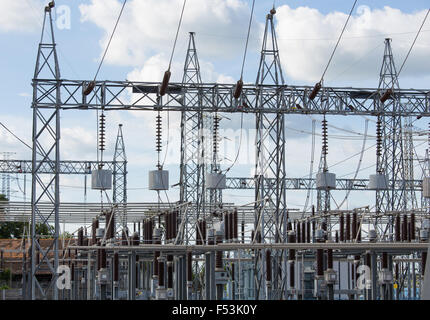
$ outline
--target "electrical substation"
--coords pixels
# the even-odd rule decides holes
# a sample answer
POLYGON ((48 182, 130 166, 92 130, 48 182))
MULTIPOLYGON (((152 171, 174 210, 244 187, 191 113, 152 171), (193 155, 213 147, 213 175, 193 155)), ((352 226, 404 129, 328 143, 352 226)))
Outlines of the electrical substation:
MULTIPOLYGON (((398 78, 401 70, 394 62, 391 39, 386 38, 381 57, 379 86, 375 88, 338 88, 325 86, 322 78, 314 87, 285 84, 275 26, 276 9, 269 6, 265 21, 260 60, 246 62, 258 66, 255 84, 245 83, 242 75, 236 84, 206 83, 202 81, 198 56, 198 34, 189 31, 187 51, 175 53, 185 59, 181 83, 170 82, 170 65, 160 83, 104 80, 71 80, 61 77, 52 14, 54 0, 45 7, 43 25, 34 74, 32 103, 33 121, 32 160, 14 160, 11 153, 0 160, 0 172, 4 174, 31 174, 31 202, 0 202, 0 221, 21 221, 29 223, 29 232, 20 249, 22 260, 22 299, 31 300, 381 300, 430 299, 430 264, 428 260, 430 221, 430 131, 425 132, 428 145, 427 154, 416 154, 411 130, 407 130, 414 120, 430 116, 430 90, 400 89, 398 78), (119 124, 113 159, 106 158, 106 113, 121 110, 151 113, 156 127, 153 138, 156 152, 152 155, 155 168, 147 173, 148 189, 154 200, 146 203, 129 203, 127 199, 128 171, 126 123, 119 124), (368 177, 340 178, 329 164, 330 120, 336 117, 366 119, 376 125, 376 171, 368 177), (251 177, 231 177, 230 168, 219 161, 220 124, 226 115, 252 116, 255 120, 255 175, 251 177), (322 116, 321 132, 312 134, 322 145, 318 174, 292 179, 286 155, 289 144, 285 123, 288 116, 322 116), (98 114, 98 155, 94 161, 60 159, 60 125, 71 110, 85 114, 98 114), (176 186, 164 164, 163 117, 168 112, 181 114, 180 179, 176 186), (60 177, 64 175, 81 175, 90 181, 90 192, 100 192, 101 203, 64 203, 60 201, 60 177), (345 209, 333 200, 333 191, 345 191, 347 199, 351 193, 367 192, 367 206, 345 209), (302 210, 287 208, 287 196, 300 190, 317 194, 302 210), (254 201, 223 202, 224 190, 254 190, 254 201), (70 239, 60 240, 60 223, 81 225, 70 239), (179 189, 179 198, 161 201, 161 195, 173 187, 179 189), (47 225, 51 236, 42 236, 35 225, 47 225), (415 163, 418 155, 422 160, 418 180, 415 163)), ((329 66, 346 27, 347 21, 326 70, 329 66)), ((180 18, 186 13, 185 0, 180 18)))

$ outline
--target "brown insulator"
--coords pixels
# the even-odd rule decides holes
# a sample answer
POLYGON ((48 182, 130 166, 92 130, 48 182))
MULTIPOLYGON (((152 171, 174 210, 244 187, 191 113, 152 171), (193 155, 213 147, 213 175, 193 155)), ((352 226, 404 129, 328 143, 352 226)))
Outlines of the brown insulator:
POLYGON ((273 281, 272 280, 272 271, 271 256, 271 252, 272 251, 268 250, 266 252, 266 280, 269 282, 273 281))
POLYGON ((272 8, 270 11, 270 13, 272 16, 276 14, 276 12, 275 8, 272 8))
POLYGON ((302 225, 301 240, 302 243, 306 243, 306 224, 303 220, 302 225))
POLYGON ((238 239, 238 214, 237 209, 234 209, 232 216, 233 222, 233 239, 236 240, 238 239))
POLYGON ((262 241, 261 231, 259 229, 256 233, 256 241, 257 243, 261 243, 262 241))
POLYGON ((92 236, 91 241, 92 239, 92 245, 96 244, 97 242, 96 235, 96 231, 99 227, 99 221, 98 219, 94 219, 92 223, 92 236))
POLYGON ((230 223, 229 214, 230 213, 226 212, 224 214, 224 236, 227 241, 231 238, 229 238, 230 234, 230 223))
POLYGON ((339 234, 337 230, 336 229, 335 236, 335 242, 338 243, 339 243, 339 234))
POLYGON ((171 75, 171 73, 169 70, 165 72, 162 83, 160 89, 160 96, 164 96, 166 93, 169 83, 171 75))
POLYGON ((159 274, 159 266, 158 257, 160 256, 160 252, 156 251, 158 252, 154 252, 153 269, 153 276, 158 276, 159 274))
POLYGON ((289 264, 290 270, 290 288, 294 288, 295 286, 295 266, 294 262, 292 262, 289 264))
MULTIPOLYGON (((223 268, 223 252, 221 251, 216 251, 216 263, 215 268, 219 270, 222 270, 223 268)), ((222 243, 222 236, 216 236, 216 244, 222 243)))
POLYGON ((425 274, 426 265, 427 257, 427 252, 422 252, 421 261, 421 270, 423 277, 425 274))
POLYGON ((133 235, 133 245, 135 246, 139 246, 140 242, 140 239, 138 231, 137 233, 136 231, 133 235))
POLYGON ((383 252, 382 255, 382 269, 388 269, 388 254, 385 252, 383 252))
POLYGON ((164 287, 164 261, 158 261, 158 283, 159 287, 164 287))
POLYGON ((401 240, 401 219, 399 214, 397 214, 395 220, 395 240, 396 242, 400 242, 401 240))
POLYGON ((354 242, 357 236, 357 213, 355 212, 353 212, 352 217, 352 239, 354 242))
POLYGON ((83 241, 83 246, 89 246, 89 240, 86 236, 83 241))
POLYGON ((311 223, 308 219, 307 223, 306 234, 306 242, 309 243, 311 242, 311 223))
POLYGON ((119 253, 117 252, 115 252, 114 255, 113 263, 114 267, 113 274, 114 281, 117 282, 119 281, 119 253))
POLYGON ((178 212, 176 211, 175 210, 172 214, 172 221, 173 235, 173 239, 176 239, 177 235, 177 224, 178 212))
POLYGON ((302 241, 301 240, 301 224, 299 223, 296 224, 297 241, 298 242, 302 241))
POLYGON ((351 239, 351 218, 349 214, 347 214, 346 217, 345 235, 345 241, 350 241, 351 239))
MULTIPOLYGON (((291 230, 288 234, 288 243, 296 243, 296 236, 294 232, 292 231, 291 230)), ((290 261, 294 261, 296 258, 296 250, 292 249, 289 249, 289 253, 288 260, 290 261)))
POLYGON ((393 93, 391 89, 389 89, 381 96, 380 101, 381 103, 385 103, 387 99, 388 100, 391 97, 392 93, 393 93))
POLYGON ((167 288, 171 289, 172 287, 173 289, 173 257, 172 255, 168 255, 167 258, 167 288))
POLYGON ((287 226, 287 231, 291 231, 292 229, 292 225, 290 221, 288 221, 287 226))
POLYGON ((322 276, 324 275, 323 268, 323 260, 324 250, 322 249, 317 249, 317 274, 318 276, 322 276))
POLYGON ((245 243, 245 222, 243 219, 241 222, 241 229, 242 243, 245 243))
POLYGON ((89 82, 89 83, 85 89, 83 93, 86 97, 87 96, 92 92, 95 87, 95 83, 96 82, 93 81, 89 82))
POLYGON ((192 281, 192 254, 193 253, 189 252, 187 254, 187 281, 190 282, 192 281))
POLYGON ((78 246, 84 246, 84 243, 83 239, 84 241, 83 234, 83 228, 80 228, 78 231, 78 246))
POLYGON ((329 269, 333 269, 333 251, 332 249, 328 249, 327 252, 327 268, 329 269))
POLYGON ((415 241, 416 240, 415 231, 415 214, 413 213, 411 213, 410 222, 410 239, 411 241, 415 241))
POLYGON ((235 90, 233 95, 236 100, 239 99, 240 96, 242 92, 243 86, 243 82, 241 78, 239 81, 238 79, 236 86, 235 85, 235 90))
POLYGON ((254 240, 254 238, 256 243, 255 235, 255 231, 253 229, 251 232, 251 242, 255 241, 254 240))
POLYGON ((121 242, 122 246, 127 246, 128 244, 127 237, 128 239, 128 229, 127 231, 123 230, 122 232, 122 236, 121 237, 122 241, 121 242))
POLYGON ((106 250, 99 250, 101 251, 100 258, 100 264, 101 262, 100 267, 102 268, 106 268, 107 262, 106 254, 106 250))
POLYGON ((344 216, 345 215, 341 214, 339 220, 340 231, 339 234, 339 239, 341 242, 345 241, 345 227, 344 222, 345 224, 344 217, 344 216))
POLYGON ((207 233, 207 224, 205 220, 203 220, 202 223, 202 234, 203 238, 202 240, 202 244, 205 244, 206 243, 207 233))
POLYGON ((406 214, 404 215, 403 215, 402 232, 402 241, 407 241, 407 235, 408 219, 406 214))
POLYGON ((318 82, 314 87, 310 95, 309 94, 309 99, 312 100, 316 99, 315 98, 319 92, 321 88, 321 82, 318 82))

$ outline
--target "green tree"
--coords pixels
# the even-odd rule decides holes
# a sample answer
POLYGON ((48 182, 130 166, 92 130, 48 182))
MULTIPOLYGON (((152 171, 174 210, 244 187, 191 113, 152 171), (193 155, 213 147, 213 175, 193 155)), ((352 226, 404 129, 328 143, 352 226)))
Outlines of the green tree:
MULTIPOLYGON (((0 222, 0 239, 11 239, 13 238, 18 239, 22 238, 24 232, 25 222, 0 222)), ((48 225, 42 224, 36 224, 36 232, 41 235, 49 236, 50 234, 48 225)), ((4 194, 0 194, 0 201, 8 201, 4 194)))

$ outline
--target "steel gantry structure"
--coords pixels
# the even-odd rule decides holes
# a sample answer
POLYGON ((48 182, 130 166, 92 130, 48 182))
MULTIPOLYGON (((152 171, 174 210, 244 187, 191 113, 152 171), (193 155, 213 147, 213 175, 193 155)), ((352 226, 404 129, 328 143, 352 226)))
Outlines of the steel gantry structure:
MULTIPOLYGON (((384 135, 394 141, 399 134, 394 129, 402 118, 430 116, 429 104, 430 98, 428 90, 403 90, 389 82, 381 82, 378 88, 337 88, 323 87, 314 99, 308 99, 313 87, 285 85, 283 78, 273 19, 276 10, 272 10, 267 16, 259 69, 256 84, 244 84, 239 98, 234 97, 235 85, 205 83, 201 81, 193 34, 191 33, 182 83, 171 83, 167 88, 165 96, 160 94, 161 83, 125 81, 90 81, 61 79, 51 13, 52 6, 48 6, 45 10, 42 35, 37 56, 33 85, 33 155, 31 166, 20 162, 21 170, 31 170, 32 177, 31 282, 31 298, 59 298, 56 285, 58 261, 59 211, 59 176, 63 171, 75 172, 75 168, 63 167, 60 158, 60 111, 73 110, 105 110, 177 111, 182 113, 182 141, 186 144, 191 139, 194 143, 181 151, 181 202, 195 202, 205 209, 204 175, 207 171, 198 160, 206 155, 199 131, 204 129, 204 116, 220 113, 251 113, 256 115, 256 169, 254 178, 232 178, 227 180, 230 188, 255 189, 254 235, 250 241, 263 251, 255 256, 255 280, 256 298, 284 299, 289 293, 286 282, 288 256, 286 249, 291 247, 281 245, 288 243, 287 232, 292 231, 288 219, 286 204, 286 189, 314 189, 314 179, 286 179, 285 156, 286 145, 284 119, 286 114, 310 114, 352 116, 366 115, 384 118, 384 135), (39 235, 35 225, 39 223, 48 226, 52 237, 50 245, 43 248, 39 245, 39 235), (51 280, 47 287, 42 287, 35 274, 43 268, 51 274, 51 280), (40 251, 42 258, 37 260, 40 251)), ((404 152, 400 146, 391 144, 384 146, 386 154, 381 158, 385 172, 391 175, 391 189, 381 195, 385 207, 380 212, 396 211, 399 207, 392 204, 400 201, 406 185, 419 190, 420 180, 405 184, 405 176, 397 171, 397 154, 404 152)), ((126 175, 126 156, 120 126, 112 171, 126 175)), ((361 179, 340 179, 335 183, 345 190, 363 190, 368 181, 361 179)), ((387 53, 381 73, 381 79, 388 75, 387 70, 393 66, 392 53, 387 53)), ((116 203, 126 203, 126 194, 113 191, 116 203)), ((115 186, 126 191, 126 180, 118 182, 115 186)), ((195 218, 199 218, 199 205, 193 207, 195 218)), ((214 131, 214 120, 210 120, 208 128, 214 131)), ((84 166, 80 170, 88 170, 88 162, 84 166)), ((395 70, 388 74, 397 77, 395 70)))

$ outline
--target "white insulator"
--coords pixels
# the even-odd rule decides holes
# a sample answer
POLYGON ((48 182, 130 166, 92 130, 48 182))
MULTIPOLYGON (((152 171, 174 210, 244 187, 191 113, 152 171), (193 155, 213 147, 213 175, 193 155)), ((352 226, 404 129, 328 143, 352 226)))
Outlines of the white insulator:
POLYGON ((326 172, 322 172, 317 174, 316 179, 316 188, 320 190, 325 190, 336 189, 336 175, 332 173, 326 172))
POLYGON ((430 177, 424 177, 422 184, 423 192, 422 194, 424 198, 430 198, 430 177))
POLYGON ((381 174, 377 173, 379 174, 370 175, 369 180, 368 189, 371 190, 377 190, 375 191, 382 190, 387 190, 389 189, 389 185, 388 178, 385 174, 381 174))
POLYGON ((372 242, 377 240, 377 235, 376 230, 372 229, 370 230, 369 231, 368 235, 369 241, 371 241, 372 242))
POLYGON ((92 171, 92 179, 91 186, 93 190, 110 190, 112 187, 112 171, 99 169, 100 170, 96 170, 92 171))
POLYGON ((206 182, 205 184, 207 189, 226 189, 226 177, 224 174, 218 173, 209 173, 207 174, 206 175, 206 182))
POLYGON ((105 229, 103 228, 97 228, 96 231, 96 238, 103 238, 104 236, 105 229))
POLYGON ((149 180, 148 184, 149 186, 149 190, 157 190, 155 191, 169 190, 169 172, 165 170, 157 170, 153 171, 149 171, 149 180))

